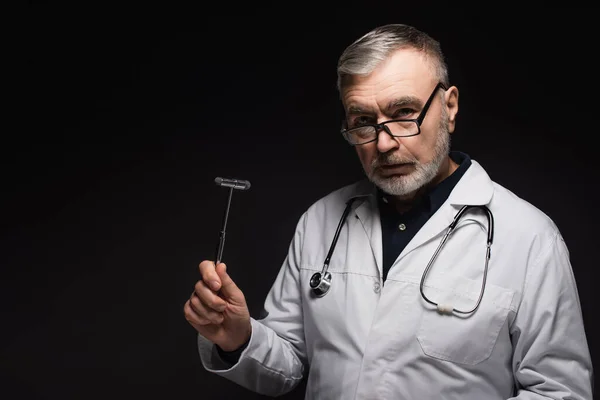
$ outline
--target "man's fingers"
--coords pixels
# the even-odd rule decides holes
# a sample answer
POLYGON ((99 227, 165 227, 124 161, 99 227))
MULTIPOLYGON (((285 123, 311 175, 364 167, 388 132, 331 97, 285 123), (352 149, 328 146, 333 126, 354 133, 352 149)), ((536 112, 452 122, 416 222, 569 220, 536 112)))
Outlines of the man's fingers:
POLYGON ((206 260, 199 263, 199 268, 202 279, 213 291, 218 291, 221 287, 222 282, 221 282, 219 277, 215 270, 215 263, 211 261, 206 260))
POLYGON ((188 302, 190 307, 194 314, 198 316, 199 320, 203 321, 207 321, 210 323, 219 324, 223 322, 223 314, 219 312, 213 310, 209 308, 194 294, 191 297, 188 302))
POLYGON ((191 299, 188 299, 184 306, 184 315, 186 319, 190 324, 199 326, 203 326, 208 325, 213 323, 210 320, 203 318, 199 315, 194 310, 191 305, 191 299))
POLYGON ((194 288, 194 293, 204 305, 213 310, 220 312, 224 311, 226 307, 226 301, 222 298, 216 293, 208 287, 204 281, 200 279, 196 284, 194 288))
POLYGON ((226 271, 226 266, 224 263, 220 263, 216 268, 216 272, 220 279, 221 283, 221 289, 220 291, 223 297, 235 303, 240 303, 244 301, 244 297, 242 292, 231 278, 226 271))

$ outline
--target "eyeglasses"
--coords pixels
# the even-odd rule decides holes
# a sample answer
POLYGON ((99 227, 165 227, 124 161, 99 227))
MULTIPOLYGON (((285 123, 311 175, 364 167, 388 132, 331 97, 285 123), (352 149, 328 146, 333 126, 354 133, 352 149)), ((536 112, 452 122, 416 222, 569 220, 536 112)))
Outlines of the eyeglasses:
POLYGON ((379 131, 382 129, 388 134, 393 137, 408 137, 420 134, 420 127, 433 100, 435 94, 439 88, 446 90, 445 85, 439 82, 429 97, 420 113, 418 117, 414 119, 400 119, 390 120, 377 124, 363 124, 357 127, 346 129, 342 129, 341 133, 348 142, 352 145, 360 145, 372 142, 377 140, 379 131))

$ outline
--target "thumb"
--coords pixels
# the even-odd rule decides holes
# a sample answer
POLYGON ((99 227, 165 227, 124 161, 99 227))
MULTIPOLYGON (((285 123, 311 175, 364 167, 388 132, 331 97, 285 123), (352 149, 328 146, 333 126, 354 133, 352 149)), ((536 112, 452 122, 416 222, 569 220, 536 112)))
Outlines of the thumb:
POLYGON ((223 263, 221 263, 216 266, 216 271, 221 281, 221 287, 220 292, 223 297, 227 300, 235 304, 238 304, 244 302, 244 297, 241 291, 235 283, 231 278, 226 271, 226 265, 223 263))

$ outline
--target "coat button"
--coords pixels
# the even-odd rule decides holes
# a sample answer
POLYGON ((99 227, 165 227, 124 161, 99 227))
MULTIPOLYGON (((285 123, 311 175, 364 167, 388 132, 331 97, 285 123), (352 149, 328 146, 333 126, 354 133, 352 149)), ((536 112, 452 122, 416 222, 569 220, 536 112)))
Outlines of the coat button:
POLYGON ((381 286, 379 282, 375 282, 373 286, 373 289, 375 293, 379 293, 381 289, 381 286))
POLYGON ((402 223, 397 227, 402 231, 404 231, 406 229, 406 225, 402 223))

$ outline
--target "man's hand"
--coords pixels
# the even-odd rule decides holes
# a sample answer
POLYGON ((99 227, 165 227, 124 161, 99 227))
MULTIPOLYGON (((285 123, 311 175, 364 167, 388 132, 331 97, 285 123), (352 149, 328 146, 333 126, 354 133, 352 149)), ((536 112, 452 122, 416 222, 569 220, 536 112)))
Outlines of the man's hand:
POLYGON ((225 263, 219 263, 215 268, 215 263, 211 261, 202 261, 199 266, 201 278, 195 285, 195 289, 190 298, 184 305, 184 314, 186 319, 200 334, 226 351, 232 351, 238 349, 250 338, 251 332, 250 316, 244 295, 227 273, 225 263))

